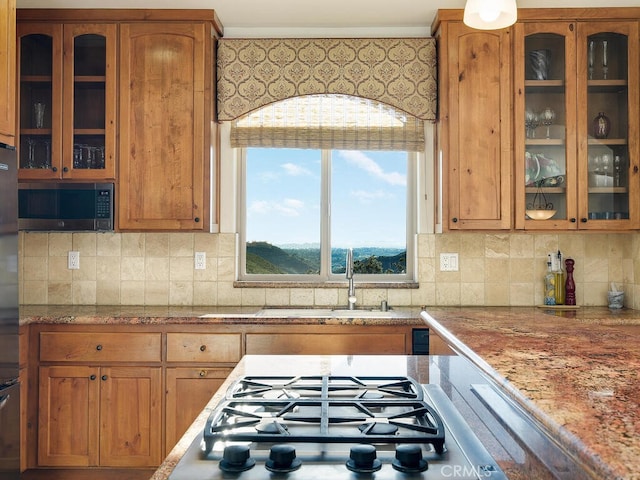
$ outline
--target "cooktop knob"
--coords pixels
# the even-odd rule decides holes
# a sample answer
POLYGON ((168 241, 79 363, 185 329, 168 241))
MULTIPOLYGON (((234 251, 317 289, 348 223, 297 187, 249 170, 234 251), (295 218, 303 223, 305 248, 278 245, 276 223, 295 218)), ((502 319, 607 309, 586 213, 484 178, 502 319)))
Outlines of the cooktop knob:
POLYGON ((422 449, 421 449, 420 445, 414 444, 404 444, 396 446, 395 460, 393 460, 392 465, 396 470, 407 473, 415 473, 427 470, 428 466, 427 461, 423 459, 422 449))
POLYGON ((346 463, 347 468, 352 471, 359 473, 369 473, 377 471, 381 469, 381 463, 377 458, 376 450, 374 446, 369 444, 359 444, 350 448, 350 458, 346 463))
POLYGON ((255 465, 255 460, 250 457, 250 450, 248 445, 229 445, 224 448, 223 457, 219 464, 220 469, 226 472, 231 472, 235 473, 248 470, 255 465))
POLYGON ((296 452, 294 447, 290 445, 280 444, 271 447, 270 451, 269 458, 265 463, 265 467, 272 472, 287 473, 298 469, 301 465, 301 460, 296 458, 296 452))

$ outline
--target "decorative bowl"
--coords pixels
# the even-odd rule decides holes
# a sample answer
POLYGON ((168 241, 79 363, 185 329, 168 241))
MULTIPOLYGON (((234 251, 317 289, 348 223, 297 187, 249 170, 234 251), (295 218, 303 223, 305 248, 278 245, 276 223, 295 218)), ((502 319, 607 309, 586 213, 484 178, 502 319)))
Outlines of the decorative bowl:
POLYGON ((557 210, 551 209, 552 210, 542 209, 527 209, 526 214, 530 219, 535 220, 547 220, 551 218, 556 214, 557 210))

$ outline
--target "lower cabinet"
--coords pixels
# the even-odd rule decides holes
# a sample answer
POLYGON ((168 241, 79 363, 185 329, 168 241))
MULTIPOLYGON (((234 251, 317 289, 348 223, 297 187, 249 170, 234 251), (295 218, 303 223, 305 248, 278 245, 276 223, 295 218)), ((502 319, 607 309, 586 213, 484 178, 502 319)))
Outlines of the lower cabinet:
POLYGON ((208 366, 183 367, 166 368, 166 414, 165 419, 166 453, 170 452, 194 420, 200 413, 231 372, 233 368, 212 368, 208 366))
POLYGON ((158 465, 162 460, 161 430, 162 420, 161 398, 162 394, 162 371, 161 367, 91 366, 64 366, 41 366, 39 371, 38 465, 43 466, 85 466, 138 467, 158 465))
POLYGON ((71 467, 80 468, 157 467, 172 449, 223 383, 244 354, 411 354, 412 326, 296 325, 258 325, 254 324, 222 325, 92 325, 34 324, 29 326, 26 373, 29 379, 23 465, 27 468, 71 467))

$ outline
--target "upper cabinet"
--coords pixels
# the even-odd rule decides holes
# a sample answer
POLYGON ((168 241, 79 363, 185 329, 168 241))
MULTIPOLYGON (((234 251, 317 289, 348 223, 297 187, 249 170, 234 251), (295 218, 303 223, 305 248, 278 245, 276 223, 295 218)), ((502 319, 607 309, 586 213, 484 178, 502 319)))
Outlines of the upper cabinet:
POLYGON ((115 179, 116 149, 116 52, 117 31, 115 24, 36 22, 18 22, 19 87, 19 179, 24 180, 68 179, 101 180, 115 179))
POLYGON ((16 60, 15 25, 15 17, 16 13, 15 0, 0 0, 0 143, 15 145, 15 91, 16 87, 15 82, 16 60))
POLYGON ((215 144, 213 114, 213 40, 210 26, 204 23, 149 22, 120 25, 120 140, 118 213, 119 229, 124 230, 205 230, 208 226, 210 171, 215 144))
POLYGON ((640 219, 638 130, 639 110, 638 85, 638 23, 634 21, 569 21, 558 22, 522 22, 515 25, 515 104, 514 108, 515 172, 515 227, 522 229, 591 229, 624 230, 638 228, 640 219))
POLYGON ((509 30, 485 31, 471 29, 459 21, 449 21, 442 18, 436 31, 439 51, 439 95, 438 152, 442 165, 443 187, 443 228, 451 230, 468 229, 509 229, 511 225, 511 168, 513 155, 511 135, 512 101, 511 61, 512 55, 511 34, 509 30))

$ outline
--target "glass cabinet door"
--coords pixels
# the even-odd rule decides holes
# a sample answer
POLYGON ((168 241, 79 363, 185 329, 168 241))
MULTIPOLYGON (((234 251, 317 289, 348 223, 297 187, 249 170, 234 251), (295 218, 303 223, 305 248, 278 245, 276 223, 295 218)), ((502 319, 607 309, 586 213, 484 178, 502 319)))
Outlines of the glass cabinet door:
POLYGON ((580 181, 579 188, 581 228, 632 228, 638 221, 637 189, 638 177, 638 92, 638 64, 637 55, 630 55, 630 47, 638 45, 637 23, 618 22, 614 23, 585 23, 578 26, 578 58, 579 86, 578 121, 580 181))
POLYGON ((114 69, 116 29, 115 25, 74 24, 65 26, 64 35, 65 63, 64 106, 67 111, 64 116, 64 132, 63 151, 65 178, 114 178, 115 120, 115 73, 114 69))
POLYGON ((20 146, 19 150, 20 166, 19 176, 20 180, 43 179, 73 179, 106 180, 115 178, 116 79, 115 71, 117 26, 113 24, 68 24, 19 23, 17 27, 19 42, 20 90, 19 103, 20 146))
POLYGON ((522 59, 515 73, 516 99, 515 111, 517 127, 515 133, 516 159, 516 192, 518 200, 516 214, 516 228, 538 229, 561 228, 575 228, 576 218, 575 151, 575 99, 576 91, 575 70, 570 62, 575 58, 575 42, 574 23, 518 24, 516 28, 516 58, 522 59))
POLYGON ((18 152, 19 158, 20 178, 36 179, 57 178, 61 167, 61 153, 60 130, 62 126, 59 118, 61 105, 61 86, 60 82, 62 69, 61 53, 62 49, 62 29, 60 25, 28 25, 18 25, 19 77, 19 147, 18 152))

